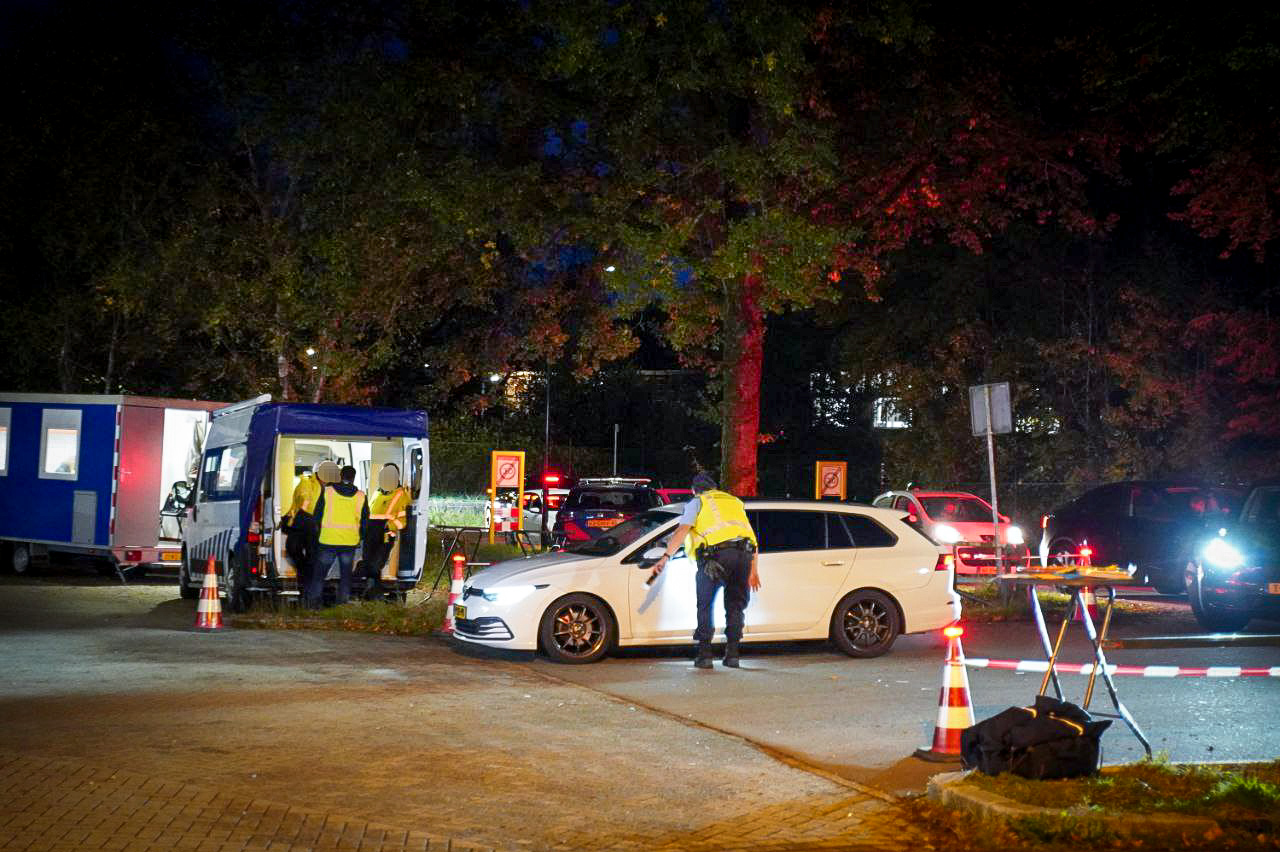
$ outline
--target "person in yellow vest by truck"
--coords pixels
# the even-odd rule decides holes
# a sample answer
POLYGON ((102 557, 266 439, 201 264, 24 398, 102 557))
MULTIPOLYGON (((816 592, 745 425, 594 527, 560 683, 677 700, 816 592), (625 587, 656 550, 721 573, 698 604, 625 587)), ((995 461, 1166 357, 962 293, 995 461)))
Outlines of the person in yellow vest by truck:
POLYGON ((757 561, 758 540, 750 525, 742 501, 733 495, 718 489, 715 481, 708 473, 700 472, 694 478, 690 487, 696 496, 686 504, 678 527, 669 538, 664 553, 653 566, 653 576, 660 574, 672 555, 687 541, 697 562, 696 584, 697 626, 694 634, 697 650, 694 666, 706 669, 714 667, 710 641, 714 634, 711 608, 716 590, 724 586, 725 632, 727 640, 723 666, 740 668, 739 649, 750 591, 760 589, 757 561))
POLYGON ((365 530, 363 541, 363 557, 359 574, 365 579, 365 597, 372 599, 382 596, 381 574, 399 535, 406 526, 410 495, 408 489, 401 484, 399 466, 389 462, 379 470, 378 489, 370 502, 369 522, 365 530))
POLYGON ((334 562, 338 561, 340 576, 336 602, 340 604, 348 602, 351 590, 354 555, 369 521, 369 509, 364 492, 355 487, 356 468, 348 465, 341 469, 341 483, 325 485, 316 506, 316 515, 319 525, 318 546, 314 568, 306 587, 306 604, 312 608, 318 608, 322 600, 325 579, 334 562))
POLYGON ((313 472, 305 472, 301 475, 292 495, 292 501, 288 512, 283 516, 282 525, 287 534, 285 544, 287 554, 295 569, 299 591, 305 589, 315 559, 318 533, 315 510, 325 483, 337 483, 340 478, 340 467, 329 459, 316 464, 313 472))

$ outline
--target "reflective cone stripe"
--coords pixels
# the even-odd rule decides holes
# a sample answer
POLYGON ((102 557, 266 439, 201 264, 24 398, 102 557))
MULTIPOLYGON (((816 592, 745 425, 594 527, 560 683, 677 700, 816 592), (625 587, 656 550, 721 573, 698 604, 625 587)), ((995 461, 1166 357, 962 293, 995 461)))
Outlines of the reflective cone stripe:
POLYGON ((216 568, 214 559, 211 555, 208 560, 205 577, 197 604, 197 614, 195 626, 197 629, 210 630, 221 629, 223 625, 222 611, 218 592, 216 568))
POLYGON ((447 633, 454 633, 454 605, 462 593, 463 583, 464 559, 452 559, 453 568, 450 592, 447 604, 444 624, 442 630, 447 633))
POLYGON ((948 637, 947 659, 943 668, 943 682, 939 697, 939 706, 932 745, 929 750, 917 749, 916 756, 924 759, 945 761, 958 758, 961 754, 961 739, 964 730, 974 725, 975 721, 964 658, 959 636, 948 637))

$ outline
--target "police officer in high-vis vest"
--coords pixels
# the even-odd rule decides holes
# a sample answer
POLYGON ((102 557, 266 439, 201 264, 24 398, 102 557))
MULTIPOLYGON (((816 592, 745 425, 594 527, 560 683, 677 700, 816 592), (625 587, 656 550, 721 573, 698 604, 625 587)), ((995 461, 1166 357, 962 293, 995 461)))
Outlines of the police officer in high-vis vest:
POLYGON ((286 534, 286 552, 295 569, 299 591, 305 590, 315 558, 318 532, 315 510, 325 484, 339 482, 340 470, 337 464, 329 459, 316 464, 313 472, 302 473, 292 495, 291 506, 281 522, 286 534))
POLYGON ((712 654, 710 641, 714 634, 711 609, 717 587, 724 586, 725 630, 727 644, 722 665, 739 668, 739 646, 743 633, 744 613, 751 591, 761 588, 757 568, 757 538, 749 523, 742 501, 730 494, 719 490, 713 478, 704 472, 694 476, 691 488, 696 496, 686 504, 679 525, 669 539, 664 553, 653 567, 654 575, 660 574, 670 558, 688 539, 686 553, 696 557, 697 627, 693 635, 698 647, 694 665, 699 668, 712 668, 712 654))
POLYGON ((326 577, 335 560, 339 563, 340 574, 337 603, 346 603, 350 596, 354 555, 369 520, 369 510, 364 493, 355 486, 356 469, 346 465, 340 472, 341 483, 325 484, 316 506, 316 514, 319 524, 318 546, 314 569, 306 585, 306 604, 314 609, 320 606, 326 577))
POLYGON ((369 522, 364 532, 361 569, 365 582, 365 596, 373 599, 382 595, 381 578, 382 571, 393 549, 397 538, 407 523, 407 513, 411 497, 407 488, 401 484, 399 467, 393 463, 387 463, 379 470, 378 489, 370 502, 369 522))

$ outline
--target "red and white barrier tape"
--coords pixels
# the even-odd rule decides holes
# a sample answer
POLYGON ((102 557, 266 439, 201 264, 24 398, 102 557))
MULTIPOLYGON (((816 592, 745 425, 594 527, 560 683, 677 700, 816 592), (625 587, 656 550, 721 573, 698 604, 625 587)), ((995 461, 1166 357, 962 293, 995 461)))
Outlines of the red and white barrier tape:
MULTIPOLYGON (((1161 666, 1157 665, 1140 666, 1108 664, 1106 668, 1108 674, 1166 678, 1177 677, 1280 677, 1280 666, 1270 667, 1240 667, 1236 666, 1200 667, 1161 666)), ((997 660, 982 658, 966 658, 964 662, 969 667, 1011 670, 1021 672, 1045 673, 1049 665, 1045 660, 997 660)), ((1093 671, 1094 663, 1056 663, 1055 667, 1056 673, 1087 675, 1093 671)))

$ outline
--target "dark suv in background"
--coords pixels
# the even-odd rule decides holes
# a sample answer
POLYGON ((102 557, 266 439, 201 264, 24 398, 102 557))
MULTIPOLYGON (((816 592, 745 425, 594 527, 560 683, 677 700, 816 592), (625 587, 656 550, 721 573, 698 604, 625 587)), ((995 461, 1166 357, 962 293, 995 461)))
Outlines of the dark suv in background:
POLYGON ((1135 566, 1135 582, 1152 586, 1165 595, 1185 593, 1185 569, 1205 531, 1210 525, 1225 523, 1238 508, 1244 493, 1239 489, 1212 486, 1196 481, 1172 480, 1168 481, 1124 481, 1096 487, 1042 518, 1041 553, 1051 560, 1077 554, 1085 543, 1092 549, 1091 561, 1096 565, 1135 566))
POLYGON ((552 542, 557 545, 570 546, 597 538, 609 529, 625 520, 653 508, 664 505, 666 501, 647 478, 602 477, 579 479, 570 490, 557 513, 552 531, 552 542))
POLYGON ((1216 529, 1207 530, 1193 559, 1187 566, 1187 588, 1192 610, 1201 626, 1214 631, 1242 631, 1254 617, 1280 621, 1280 478, 1255 483, 1237 516, 1216 529))

